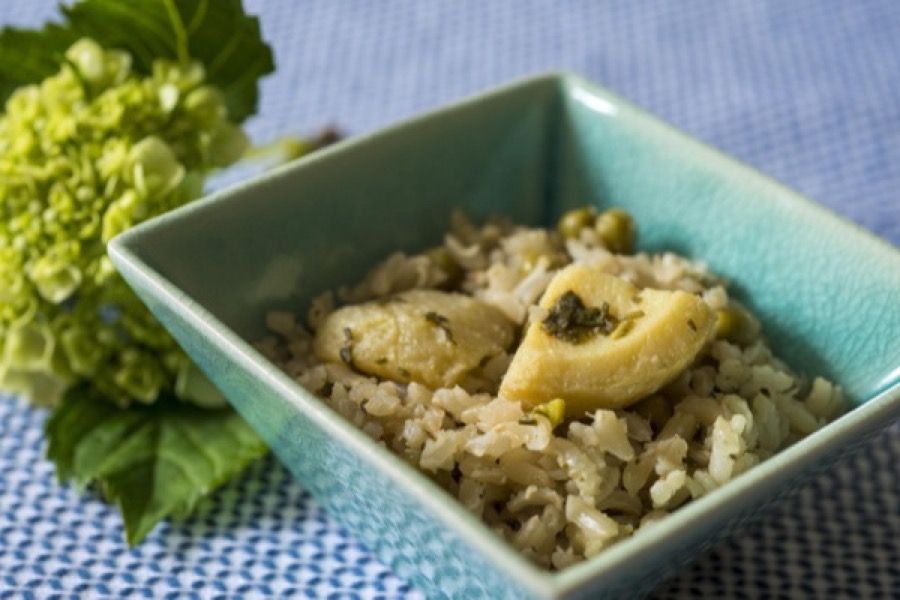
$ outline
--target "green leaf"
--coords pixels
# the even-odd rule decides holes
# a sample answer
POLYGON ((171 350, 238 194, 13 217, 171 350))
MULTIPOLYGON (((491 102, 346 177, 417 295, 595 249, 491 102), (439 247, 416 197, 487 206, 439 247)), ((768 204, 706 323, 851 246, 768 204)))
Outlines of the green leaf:
POLYGON ((48 25, 38 32, 8 28, 0 31, 0 98, 4 101, 17 86, 38 81, 58 70, 63 51, 80 37, 90 37, 105 47, 126 50, 132 55, 134 71, 145 75, 150 73, 154 59, 197 60, 205 66, 208 82, 222 90, 231 121, 241 122, 255 111, 258 97, 258 79, 274 70, 272 51, 262 38, 258 18, 246 15, 240 0, 147 0, 124 2, 120 0, 82 0, 70 6, 60 6, 64 22, 48 25))
POLYGON ((135 546, 162 520, 170 516, 183 517, 190 513, 201 498, 240 472, 254 460, 266 453, 266 446, 232 409, 208 410, 185 404, 172 397, 161 398, 152 406, 134 405, 126 409, 119 408, 104 400, 85 385, 72 389, 55 409, 46 423, 45 430, 49 443, 47 457, 55 462, 60 481, 70 480, 78 487, 96 484, 108 500, 118 505, 122 513, 128 543, 135 546))

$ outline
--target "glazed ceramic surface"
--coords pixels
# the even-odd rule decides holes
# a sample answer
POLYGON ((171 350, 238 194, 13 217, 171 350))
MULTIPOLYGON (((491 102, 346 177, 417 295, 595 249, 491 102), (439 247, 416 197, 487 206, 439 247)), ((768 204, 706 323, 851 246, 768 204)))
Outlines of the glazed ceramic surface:
POLYGON ((431 596, 513 598, 636 597, 642 595, 839 455, 844 455, 900 414, 900 251, 758 173, 675 130, 610 93, 573 75, 543 75, 511 85, 371 135, 351 140, 135 228, 111 243, 111 258, 130 284, 300 481, 336 518, 374 550, 392 569, 431 596), (525 223, 548 225, 566 209, 588 203, 626 208, 639 223, 641 251, 671 250, 706 261, 713 271, 730 279, 733 292, 758 314, 777 354, 802 373, 823 374, 841 383, 853 404, 850 413, 708 496, 686 506, 659 524, 562 573, 547 573, 524 560, 432 482, 363 434, 268 363, 249 344, 264 334, 264 315, 272 309, 304 312, 316 293, 355 281, 391 250, 417 251, 440 242, 454 207, 477 219, 499 213, 525 223))

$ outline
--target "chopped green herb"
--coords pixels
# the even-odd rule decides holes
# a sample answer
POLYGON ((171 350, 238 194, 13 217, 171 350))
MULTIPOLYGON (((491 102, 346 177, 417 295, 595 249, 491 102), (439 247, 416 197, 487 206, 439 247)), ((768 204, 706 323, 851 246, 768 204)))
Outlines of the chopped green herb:
POLYGON ((626 314, 618 324, 610 335, 611 339, 616 340, 621 338, 630 333, 634 326, 636 320, 644 316, 644 312, 640 310, 636 310, 626 314))
POLYGON ((449 326, 449 320, 444 316, 432 311, 425 313, 425 319, 430 323, 441 329, 444 333, 448 341, 453 344, 456 344, 452 331, 449 326))
POLYGON ((611 339, 616 340, 621 338, 628 334, 634 327, 634 320, 627 319, 620 322, 611 334, 610 337, 611 339))
POLYGON ((376 364, 383 365, 387 363, 387 358, 383 357, 380 358, 376 360, 376 364))
POLYGON ((697 327, 693 320, 691 319, 690 318, 687 322, 687 324, 692 330, 696 332, 697 331, 697 327))
POLYGON ((542 328, 545 333, 564 341, 575 344, 583 343, 598 334, 609 335, 618 323, 617 319, 609 313, 609 305, 605 302, 599 307, 586 307, 581 298, 574 292, 569 290, 559 297, 542 323, 542 328))
POLYGON ((556 398, 548 402, 538 405, 532 410, 531 415, 536 416, 540 415, 548 419, 553 430, 564 421, 566 408, 566 403, 564 399, 560 398, 556 398))
POLYGON ((521 425, 532 426, 537 425, 537 421, 533 417, 527 416, 520 419, 519 419, 518 423, 521 425))
POLYGON ((352 348, 353 350, 353 337, 352 330, 348 327, 344 327, 342 331, 344 335, 344 344, 339 353, 341 360, 350 367, 353 367, 352 348))
POLYGON ((437 313, 433 311, 428 311, 425 315, 426 320, 438 326, 443 326, 448 323, 448 319, 444 316, 437 313))

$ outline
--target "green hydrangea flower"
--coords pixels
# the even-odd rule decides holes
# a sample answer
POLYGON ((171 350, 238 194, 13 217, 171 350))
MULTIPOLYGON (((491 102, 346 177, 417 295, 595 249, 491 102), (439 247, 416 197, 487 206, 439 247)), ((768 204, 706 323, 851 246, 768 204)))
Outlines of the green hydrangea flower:
POLYGON ((59 71, 38 84, 21 87, 10 97, 0 118, 0 390, 21 394, 41 404, 53 404, 74 382, 89 381, 117 404, 153 403, 162 390, 172 390, 185 399, 207 406, 222 400, 119 277, 106 256, 106 245, 111 238, 140 222, 199 197, 209 171, 232 164, 246 152, 249 142, 241 128, 229 121, 222 93, 205 82, 205 71, 199 63, 154 62, 150 77, 141 77, 131 72, 131 58, 126 52, 104 49, 91 39, 82 39, 69 48, 59 71))

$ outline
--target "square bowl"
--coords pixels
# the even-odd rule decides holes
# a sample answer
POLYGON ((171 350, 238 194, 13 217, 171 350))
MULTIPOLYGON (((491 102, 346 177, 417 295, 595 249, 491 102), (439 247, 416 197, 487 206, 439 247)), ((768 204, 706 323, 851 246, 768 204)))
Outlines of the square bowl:
POLYGON ((343 142, 315 155, 138 226, 111 242, 110 255, 123 276, 303 485, 341 523, 368 545, 388 566, 432 597, 538 598, 631 597, 643 595, 833 459, 864 443, 900 413, 900 253, 892 246, 738 162, 677 131, 611 93, 571 74, 551 74, 520 81, 373 134, 343 142), (712 271, 730 279, 732 293, 757 313, 776 353, 800 372, 825 375, 843 386, 852 406, 847 414, 712 493, 679 509, 654 527, 618 543, 591 559, 556 574, 528 562, 426 477, 362 433, 272 365, 250 345, 265 334, 264 317, 270 310, 302 311, 318 292, 356 281, 378 260, 394 250, 417 251, 440 242, 454 207, 477 219, 499 213, 524 223, 548 225, 564 210, 587 203, 625 207, 639 223, 642 251, 670 250, 706 261, 712 271))

